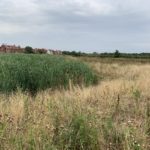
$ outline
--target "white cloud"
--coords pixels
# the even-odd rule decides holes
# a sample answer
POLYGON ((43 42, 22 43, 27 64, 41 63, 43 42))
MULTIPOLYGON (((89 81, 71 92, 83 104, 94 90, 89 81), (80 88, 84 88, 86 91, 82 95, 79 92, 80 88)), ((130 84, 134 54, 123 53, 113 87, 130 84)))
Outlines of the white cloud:
POLYGON ((113 11, 113 7, 108 3, 106 3, 103 1, 99 2, 101 1, 95 0, 90 1, 88 0, 75 0, 71 1, 73 2, 69 1, 68 6, 71 6, 76 9, 73 9, 74 13, 78 15, 88 16, 95 15, 106 15, 113 11))
POLYGON ((37 11, 38 6, 35 2, 34 0, 0 0, 0 12, 1 16, 2 14, 7 16, 8 14, 8 16, 11 15, 12 17, 24 15, 30 15, 38 12, 37 11))
POLYGON ((68 11, 66 12, 74 13, 78 15, 83 15, 87 16, 96 15, 111 15, 113 14, 118 15, 136 12, 146 11, 150 11, 149 8, 149 6, 150 2, 146 0, 124 0, 126 1, 118 0, 78 0, 45 0, 41 1, 39 0, 38 3, 40 3, 40 7, 42 7, 41 9, 53 10, 59 12, 68 11))
POLYGON ((1 28, 0 29, 0 34, 3 35, 10 35, 19 33, 23 33, 29 31, 27 29, 18 25, 11 23, 0 23, 1 28))

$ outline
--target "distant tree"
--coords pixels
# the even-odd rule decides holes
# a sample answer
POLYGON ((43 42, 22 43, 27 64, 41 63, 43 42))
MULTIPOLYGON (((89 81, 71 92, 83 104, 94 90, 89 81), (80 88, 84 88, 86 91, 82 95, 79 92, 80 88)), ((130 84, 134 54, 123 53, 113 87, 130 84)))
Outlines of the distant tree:
POLYGON ((81 56, 81 52, 72 51, 71 54, 73 56, 77 56, 75 57, 80 56, 81 56))
POLYGON ((117 49, 114 54, 115 59, 116 58, 120 57, 120 53, 117 49))
POLYGON ((98 55, 98 53, 97 52, 93 52, 93 55, 98 55))
POLYGON ((25 53, 34 53, 33 48, 29 46, 26 46, 25 49, 25 53))

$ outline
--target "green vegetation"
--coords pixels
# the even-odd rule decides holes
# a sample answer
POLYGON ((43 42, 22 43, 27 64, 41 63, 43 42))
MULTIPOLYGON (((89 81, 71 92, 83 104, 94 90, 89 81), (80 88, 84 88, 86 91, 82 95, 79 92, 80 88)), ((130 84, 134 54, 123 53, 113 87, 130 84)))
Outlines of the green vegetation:
MULTIPOLYGON (((17 55, 1 55, 0 59, 1 73, 0 72, 1 77, 7 72, 17 78, 10 78, 10 76, 6 76, 5 83, 6 84, 7 79, 11 79, 11 82, 18 78, 21 82, 26 77, 32 78, 32 83, 40 81, 40 83, 47 83, 47 78, 46 73, 50 74, 49 67, 53 73, 52 88, 68 88, 68 83, 65 87, 61 79, 67 79, 63 77, 68 76, 69 89, 63 90, 52 90, 50 89, 39 91, 34 96, 26 92, 22 92, 20 88, 10 94, 6 94, 0 93, 0 150, 73 150, 150 150, 150 80, 149 76, 150 72, 150 63, 148 59, 144 59, 144 63, 139 59, 130 59, 108 58, 100 59, 97 57, 82 57, 78 58, 43 55, 35 55, 21 54, 17 55), (92 74, 88 67, 79 61, 83 61, 92 68, 96 72, 97 76, 101 76, 103 80, 96 86, 83 87, 75 86, 73 84, 88 85, 95 82, 94 75, 88 75, 92 74), (13 70, 17 64, 20 72, 24 70, 22 74, 16 75, 13 70), (77 77, 80 72, 81 78, 77 77), (41 73, 45 77, 40 77, 41 73), (70 60, 80 60, 78 61, 72 61, 70 60), (41 81, 45 79, 46 81, 41 81)), ((41 90, 41 86, 37 90, 41 90)))
POLYGON ((25 49, 25 53, 34 53, 33 48, 29 46, 26 46, 25 49))
POLYGON ((98 135, 97 130, 94 126, 90 125, 90 121, 94 121, 90 119, 90 118, 83 115, 77 115, 73 116, 72 120, 67 130, 63 130, 65 131, 62 135, 61 139, 63 140, 63 146, 66 146, 62 149, 79 149, 83 150, 98 149, 98 135))
POLYGON ((87 86, 89 85, 97 82, 97 78, 88 67, 84 64, 76 61, 70 60, 68 60, 62 57, 45 55, 38 55, 12 54, 14 55, 7 54, 5 55, 0 55, 0 91, 3 92, 10 92, 15 91, 19 88, 23 91, 28 91, 34 94, 35 93, 40 90, 43 90, 49 88, 55 89, 56 88, 68 88, 68 86, 70 81, 74 84, 82 85, 82 84, 87 86))
POLYGON ((120 57, 120 53, 117 49, 114 54, 115 59, 116 58, 119 58, 120 57))
POLYGON ((113 53, 114 52, 110 53, 106 52, 102 53, 95 52, 91 53, 87 53, 74 51, 63 51, 62 53, 65 55, 69 55, 77 57, 83 56, 92 57, 108 58, 132 58, 132 59, 134 58, 143 59, 141 58, 146 59, 150 59, 150 53, 122 53, 118 51, 120 50, 117 50, 113 53))

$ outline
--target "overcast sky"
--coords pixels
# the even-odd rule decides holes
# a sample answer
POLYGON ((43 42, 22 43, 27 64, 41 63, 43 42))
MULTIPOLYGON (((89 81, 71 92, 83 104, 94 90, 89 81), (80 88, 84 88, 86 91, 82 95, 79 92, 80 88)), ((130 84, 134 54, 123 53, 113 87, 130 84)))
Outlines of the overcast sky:
POLYGON ((73 50, 91 52, 97 51, 98 52, 102 52, 106 51, 109 52, 114 51, 117 49, 123 52, 150 52, 150 0, 0 0, 0 43, 15 44, 23 46, 29 45, 33 47, 49 48, 67 50, 73 50))

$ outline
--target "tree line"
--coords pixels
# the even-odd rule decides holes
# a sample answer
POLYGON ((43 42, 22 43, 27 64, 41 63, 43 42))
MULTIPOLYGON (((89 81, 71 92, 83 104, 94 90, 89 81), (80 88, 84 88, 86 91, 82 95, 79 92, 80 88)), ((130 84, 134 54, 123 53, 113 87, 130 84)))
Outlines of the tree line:
POLYGON ((150 53, 143 53, 145 52, 141 53, 123 53, 119 52, 119 50, 114 51, 116 52, 109 52, 111 53, 106 52, 102 53, 95 52, 91 53, 86 53, 82 52, 78 51, 80 52, 72 51, 62 51, 62 54, 67 55, 69 55, 77 57, 84 56, 93 57, 97 57, 106 58, 104 57, 113 58, 150 58, 150 53))

